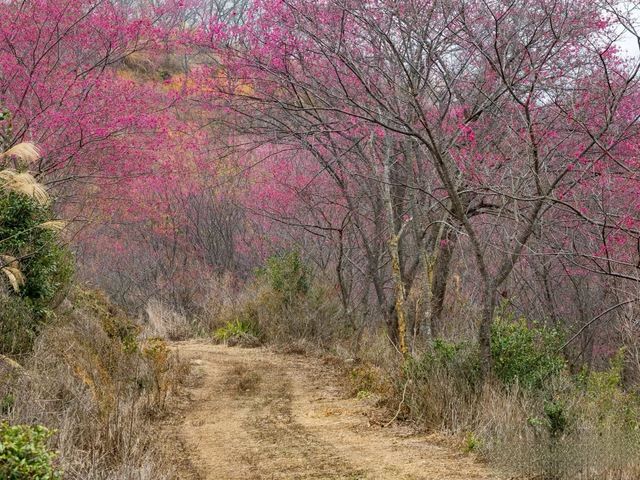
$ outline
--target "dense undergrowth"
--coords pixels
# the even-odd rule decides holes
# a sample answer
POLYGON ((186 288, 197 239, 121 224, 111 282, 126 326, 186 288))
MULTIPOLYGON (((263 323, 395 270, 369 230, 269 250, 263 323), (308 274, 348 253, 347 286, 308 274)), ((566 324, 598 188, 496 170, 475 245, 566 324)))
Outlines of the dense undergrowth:
POLYGON ((405 362, 401 386, 396 384, 396 392, 401 388, 405 389, 404 415, 427 428, 455 433, 460 436, 463 450, 476 452, 493 463, 527 478, 564 479, 586 478, 637 478, 640 447, 640 398, 636 392, 626 389, 622 381, 623 351, 613 358, 608 369, 601 371, 584 371, 577 375, 570 375, 558 350, 559 333, 520 321, 497 319, 492 336, 496 362, 493 379, 485 382, 479 381, 480 362, 475 344, 432 341, 424 353, 405 362))
MULTIPOLYGON (((14 426, 30 425, 36 427, 42 425, 54 432, 48 446, 57 452, 54 469, 62 471, 65 479, 175 479, 176 473, 162 450, 152 441, 154 432, 153 420, 166 414, 170 399, 187 373, 187 367, 171 353, 165 340, 158 338, 140 339, 140 328, 106 300, 100 293, 75 287, 54 319, 42 329, 34 344, 32 352, 24 356, 20 367, 6 360, 0 361, 3 372, 0 393, 2 408, 0 418, 14 426)), ((15 479, 40 478, 53 479, 58 477, 18 475, 15 479)), ((0 444, 6 445, 9 437, 2 435, 0 444)))
MULTIPOLYGON (((153 420, 166 414, 170 400, 188 370, 170 350, 165 340, 151 335, 99 292, 83 288, 72 283, 73 261, 60 233, 65 223, 55 219, 47 191, 27 171, 0 168, 0 478, 10 480, 33 480, 170 479, 178 477, 165 452, 153 441, 153 420)), ((37 160, 37 148, 25 143, 8 152, 13 157, 23 155, 37 160)))
POLYGON ((329 349, 339 341, 347 338, 355 332, 353 326, 345 322, 340 303, 331 292, 331 288, 320 280, 313 277, 312 273, 308 267, 304 265, 298 253, 292 252, 268 259, 265 266, 256 272, 255 280, 251 282, 236 296, 232 294, 212 296, 207 312, 216 313, 211 318, 215 338, 220 341, 243 344, 270 343, 289 349, 304 348, 304 344, 312 344, 317 348, 329 349), (221 297, 228 300, 220 302, 221 297))

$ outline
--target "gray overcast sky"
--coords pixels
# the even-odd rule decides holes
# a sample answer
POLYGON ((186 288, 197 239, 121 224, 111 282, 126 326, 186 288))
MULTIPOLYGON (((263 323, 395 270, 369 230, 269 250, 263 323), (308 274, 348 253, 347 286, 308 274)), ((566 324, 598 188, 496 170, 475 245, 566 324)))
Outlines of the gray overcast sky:
MULTIPOLYGON (((637 39, 630 35, 626 35, 620 42, 621 48, 630 54, 639 57, 640 55, 637 39)), ((634 11, 635 15, 635 28, 640 29, 640 0, 631 0, 625 4, 634 11)))
POLYGON ((624 38, 621 42, 621 48, 625 51, 632 55, 637 56, 640 54, 638 47, 638 43, 636 39, 630 36, 624 38))

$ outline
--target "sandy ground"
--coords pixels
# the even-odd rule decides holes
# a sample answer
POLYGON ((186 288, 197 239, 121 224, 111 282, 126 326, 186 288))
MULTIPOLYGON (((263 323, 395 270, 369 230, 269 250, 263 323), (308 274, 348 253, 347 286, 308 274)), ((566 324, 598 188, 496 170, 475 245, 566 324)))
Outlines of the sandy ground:
POLYGON ((383 427, 369 419, 376 415, 375 408, 365 401, 349 397, 341 386, 334 368, 323 364, 320 360, 300 356, 276 354, 264 349, 242 349, 197 342, 184 342, 176 345, 180 355, 191 360, 197 380, 189 390, 190 399, 181 416, 168 427, 167 435, 179 440, 182 447, 176 454, 176 464, 184 465, 184 479, 205 480, 301 479, 440 480, 498 480, 486 468, 464 454, 433 444, 426 437, 414 434, 400 426, 383 427))

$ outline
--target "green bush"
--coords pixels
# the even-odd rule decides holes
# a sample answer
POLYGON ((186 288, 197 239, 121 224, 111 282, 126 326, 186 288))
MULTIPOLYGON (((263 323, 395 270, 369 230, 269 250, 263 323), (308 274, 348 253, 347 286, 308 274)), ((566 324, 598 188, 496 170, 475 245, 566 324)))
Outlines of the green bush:
POLYGON ((258 276, 263 277, 274 291, 282 294, 286 303, 290 303, 295 299, 309 292, 311 281, 311 275, 310 268, 303 261, 297 251, 294 251, 268 258, 264 267, 258 271, 258 276))
POLYGON ((546 418, 546 425, 551 436, 552 437, 557 437, 563 433, 567 427, 569 420, 567 416, 566 406, 561 400, 551 400, 543 402, 543 408, 546 418))
POLYGON ((491 351, 494 364, 494 372, 497 378, 507 385, 517 382, 525 388, 540 388, 547 379, 563 370, 566 362, 558 352, 562 344, 562 334, 556 329, 537 325, 529 326, 524 318, 515 320, 507 317, 499 316, 495 321, 492 328, 491 351))
POLYGON ((260 337, 258 331, 257 333, 256 327, 249 322, 239 319, 228 322, 223 326, 215 330, 214 334, 214 338, 219 341, 226 341, 232 338, 237 337, 237 338, 250 336, 256 338, 260 337))
MULTIPOLYGON (((19 354, 29 350, 40 328, 50 316, 50 309, 58 300, 70 282, 73 272, 72 254, 61 245, 56 231, 42 226, 53 219, 51 208, 41 204, 28 196, 0 189, 0 254, 15 258, 25 281, 17 293, 6 286, 7 295, 0 293, 0 354, 19 354)), ((6 281, 3 275, 0 281, 6 281)))
POLYGON ((583 391, 592 414, 599 419, 599 428, 614 428, 622 434, 624 430, 632 431, 639 442, 640 440, 640 396, 635 392, 625 390, 623 386, 623 375, 625 350, 621 349, 610 361, 610 366, 607 370, 586 372, 578 376, 578 385, 583 391))
POLYGON ((56 454, 47 448, 47 441, 53 433, 41 425, 32 426, 20 425, 12 426, 3 421, 0 425, 0 478, 7 480, 57 480, 62 478, 61 473, 56 470, 53 465, 56 454))
POLYGON ((20 290, 20 296, 30 300, 36 310, 45 308, 70 281, 73 271, 72 257, 69 251, 60 245, 57 232, 40 226, 54 218, 50 207, 42 205, 26 195, 0 190, 0 249, 3 254, 19 259, 20 268, 27 282, 20 290))

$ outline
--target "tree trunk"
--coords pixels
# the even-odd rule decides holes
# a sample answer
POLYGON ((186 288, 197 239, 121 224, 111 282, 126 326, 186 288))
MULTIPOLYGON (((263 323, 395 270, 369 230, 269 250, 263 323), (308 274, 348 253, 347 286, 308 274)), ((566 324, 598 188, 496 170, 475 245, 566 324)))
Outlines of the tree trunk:
POLYGON ((390 139, 386 137, 385 142, 386 147, 383 156, 383 183, 382 187, 383 201, 387 214, 387 221, 390 234, 388 242, 388 248, 391 260, 391 269, 394 292, 394 301, 397 332, 397 346, 400 352, 405 356, 408 352, 406 340, 407 321, 406 323, 405 300, 406 295, 405 286, 403 281, 402 268, 400 259, 399 246, 405 224, 399 225, 396 219, 391 189, 391 146, 390 139))
POLYGON ((444 327, 442 323, 442 314, 448 279, 450 264, 455 246, 446 238, 447 243, 441 246, 436 246, 440 251, 430 274, 430 289, 430 312, 429 319, 433 338, 438 338, 442 336, 444 332, 444 327))
POLYGON ((487 285, 484 293, 482 314, 479 332, 479 339, 481 368, 482 376, 484 380, 488 379, 491 375, 493 363, 491 348, 491 331, 493 322, 495 306, 495 289, 487 285))
POLYGON ((394 285, 395 301, 395 313, 397 324, 397 336, 398 348, 403 355, 407 354, 408 350, 406 342, 406 333, 407 327, 405 305, 405 289, 402 277, 398 247, 399 235, 394 235, 389 241, 389 249, 391 257, 392 275, 394 285))

